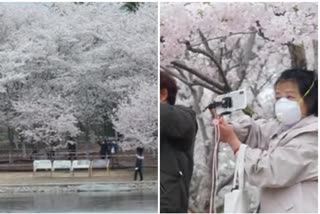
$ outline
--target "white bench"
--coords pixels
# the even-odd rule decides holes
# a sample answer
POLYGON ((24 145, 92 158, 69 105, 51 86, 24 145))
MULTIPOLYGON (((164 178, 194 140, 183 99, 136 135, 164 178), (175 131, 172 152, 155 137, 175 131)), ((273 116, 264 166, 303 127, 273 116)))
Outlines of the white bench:
POLYGON ((53 162, 50 160, 34 160, 33 163, 33 172, 34 176, 38 168, 39 169, 50 169, 51 173, 51 177, 56 169, 65 169, 69 170, 72 174, 73 177, 74 175, 74 170, 77 169, 88 169, 88 173, 90 178, 93 174, 93 168, 105 168, 108 172, 109 170, 109 160, 107 159, 98 159, 96 160, 91 160, 93 161, 87 160, 72 160, 74 161, 66 160, 54 160, 53 162))
POLYGON ((74 170, 77 169, 88 169, 89 176, 90 176, 90 172, 91 162, 90 160, 73 160, 71 166, 72 176, 74 176, 74 170))
POLYGON ((73 171, 75 169, 88 169, 90 166, 90 162, 92 161, 88 160, 74 160, 72 163, 72 165, 71 170, 73 171))
POLYGON ((109 165, 109 160, 107 159, 95 159, 94 161, 93 159, 92 168, 107 168, 109 165))
POLYGON ((39 169, 46 169, 44 170, 50 169, 52 172, 52 164, 51 160, 34 160, 33 163, 33 175, 35 175, 35 172, 39 169))
POLYGON ((109 167, 110 161, 109 159, 97 159, 92 161, 91 174, 88 176, 93 176, 93 169, 96 168, 102 169, 102 168, 106 169, 106 172, 110 173, 109 167))
POLYGON ((52 171, 55 171, 55 169, 69 169, 71 172, 71 161, 69 160, 54 160, 53 163, 52 171))

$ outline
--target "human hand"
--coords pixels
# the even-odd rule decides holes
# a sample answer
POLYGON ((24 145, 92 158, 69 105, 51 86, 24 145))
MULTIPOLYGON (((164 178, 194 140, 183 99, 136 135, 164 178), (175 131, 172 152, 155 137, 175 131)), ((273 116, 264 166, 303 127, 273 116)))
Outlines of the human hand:
POLYGON ((225 121, 223 117, 222 117, 218 119, 218 124, 220 131, 220 140, 224 142, 228 143, 233 150, 234 151, 238 149, 241 143, 238 138, 232 126, 225 121))
POLYGON ((210 108, 210 112, 211 114, 213 119, 217 119, 219 117, 215 109, 213 107, 211 110, 210 108))

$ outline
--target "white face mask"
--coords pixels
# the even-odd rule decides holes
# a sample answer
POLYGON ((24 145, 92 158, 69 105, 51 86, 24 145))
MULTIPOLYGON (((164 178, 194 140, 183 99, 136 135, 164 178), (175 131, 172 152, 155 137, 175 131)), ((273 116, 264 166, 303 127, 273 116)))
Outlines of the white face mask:
POLYGON ((276 102, 275 107, 275 113, 278 120, 283 124, 289 126, 294 124, 301 120, 302 115, 301 112, 300 107, 297 101, 290 100, 286 98, 281 98, 276 102))

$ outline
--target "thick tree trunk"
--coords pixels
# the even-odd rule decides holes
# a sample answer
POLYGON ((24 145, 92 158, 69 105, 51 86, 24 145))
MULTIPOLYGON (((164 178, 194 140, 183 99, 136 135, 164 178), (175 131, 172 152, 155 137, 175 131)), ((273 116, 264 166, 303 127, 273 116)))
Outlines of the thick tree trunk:
POLYGON ((314 69, 318 74, 318 40, 313 40, 314 57, 314 69))
POLYGON ((25 143, 21 141, 22 153, 23 158, 26 158, 27 157, 26 144, 25 143))
POLYGON ((89 155, 90 143, 89 128, 87 127, 86 126, 85 135, 85 140, 86 146, 85 144, 86 152, 86 159, 89 159, 89 155))
MULTIPOLYGON (((153 152, 153 158, 157 158, 158 156, 158 149, 154 149, 152 150, 153 152)), ((159 163, 156 164, 159 166, 159 163)))
POLYGON ((102 131, 103 135, 103 136, 107 136, 108 132, 107 131, 107 127, 108 121, 107 117, 104 116, 103 119, 103 133, 102 131))
POLYGON ((12 152, 14 144, 13 131, 11 127, 8 127, 7 131, 8 131, 9 148, 9 156, 8 161, 9 159, 9 164, 13 164, 12 152))
POLYGON ((90 146, 90 125, 88 121, 86 121, 83 128, 84 128, 85 138, 85 145, 86 155, 85 153, 86 159, 88 159, 90 158, 90 152, 89 154, 90 146))
POLYGON ((213 144, 209 143, 209 139, 206 125, 202 117, 198 116, 202 114, 202 110, 200 105, 203 94, 203 88, 197 87, 190 87, 192 96, 194 101, 193 108, 197 116, 197 120, 199 133, 201 137, 201 141, 199 140, 197 141, 198 145, 195 146, 195 158, 194 156, 195 164, 194 171, 192 179, 192 183, 190 189, 190 205, 189 209, 195 212, 208 212, 209 208, 209 203, 211 184, 212 154, 213 144), (201 158, 197 157, 200 152, 203 156, 201 158), (198 151, 201 150, 202 152, 198 151))
MULTIPOLYGON (((190 87, 192 96, 194 100, 193 108, 197 116, 201 114, 202 112, 202 108, 201 110, 200 104, 203 93, 203 88, 198 87, 197 89, 190 87)), ((198 129, 201 133, 202 138, 204 143, 206 143, 208 140, 209 139, 207 134, 206 132, 206 128, 204 122, 202 118, 197 117, 198 124, 199 128, 198 129)))
POLYGON ((297 45, 289 42, 288 47, 291 59, 291 67, 294 68, 299 68, 306 69, 307 67, 307 63, 304 46, 303 44, 297 45))

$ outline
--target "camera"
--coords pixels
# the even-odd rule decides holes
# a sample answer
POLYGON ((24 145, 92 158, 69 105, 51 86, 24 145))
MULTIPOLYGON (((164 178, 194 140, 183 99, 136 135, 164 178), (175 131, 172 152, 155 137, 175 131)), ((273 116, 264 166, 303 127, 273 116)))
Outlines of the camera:
POLYGON ((220 95, 214 98, 214 100, 203 110, 210 109, 215 109, 217 114, 220 115, 230 114, 232 112, 237 110, 241 110, 247 107, 247 96, 245 88, 240 90, 234 91, 226 94, 220 95))

